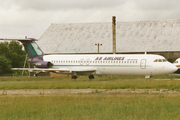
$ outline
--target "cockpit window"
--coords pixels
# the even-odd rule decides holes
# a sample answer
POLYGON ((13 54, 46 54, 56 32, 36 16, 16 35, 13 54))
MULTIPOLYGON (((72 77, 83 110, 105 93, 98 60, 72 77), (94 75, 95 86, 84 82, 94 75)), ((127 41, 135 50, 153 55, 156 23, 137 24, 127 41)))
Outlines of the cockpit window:
POLYGON ((155 60, 154 61, 154 62, 158 62, 158 59, 157 59, 155 60))
POLYGON ((167 62, 167 60, 166 59, 162 59, 163 62, 167 62))
POLYGON ((178 61, 173 62, 176 63, 178 63, 178 61))
POLYGON ((154 60, 154 62, 167 62, 167 60, 165 59, 158 59, 154 60))
POLYGON ((158 62, 162 62, 161 58, 160 60, 159 58, 158 62))

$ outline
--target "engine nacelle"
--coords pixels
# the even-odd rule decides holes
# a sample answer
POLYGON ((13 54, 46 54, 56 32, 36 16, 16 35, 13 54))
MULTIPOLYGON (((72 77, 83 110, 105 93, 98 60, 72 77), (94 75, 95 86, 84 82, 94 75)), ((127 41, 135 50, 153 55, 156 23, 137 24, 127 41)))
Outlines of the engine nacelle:
POLYGON ((35 66, 38 68, 51 68, 52 67, 52 63, 48 61, 42 61, 35 63, 35 66))

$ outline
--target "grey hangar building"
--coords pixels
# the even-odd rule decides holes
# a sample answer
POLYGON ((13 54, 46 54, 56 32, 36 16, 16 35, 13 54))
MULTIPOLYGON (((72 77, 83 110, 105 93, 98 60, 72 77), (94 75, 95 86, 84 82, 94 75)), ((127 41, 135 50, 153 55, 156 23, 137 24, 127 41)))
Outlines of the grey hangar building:
MULTIPOLYGON (((168 61, 173 62, 180 57, 180 20, 164 20, 160 21, 145 21, 123 22, 116 22, 116 54, 145 54, 145 52, 148 54, 158 54, 164 56, 168 61)), ((99 54, 113 54, 112 26, 112 22, 107 22, 103 23, 99 22, 100 23, 68 23, 54 24, 53 22, 39 39, 38 44, 45 54, 98 54, 98 47, 94 44, 102 44, 102 46, 99 46, 99 54)))

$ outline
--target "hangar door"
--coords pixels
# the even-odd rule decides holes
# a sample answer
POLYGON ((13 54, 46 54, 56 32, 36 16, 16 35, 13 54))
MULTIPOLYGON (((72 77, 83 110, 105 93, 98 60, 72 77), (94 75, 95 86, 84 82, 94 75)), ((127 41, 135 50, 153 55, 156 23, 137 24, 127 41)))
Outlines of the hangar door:
POLYGON ((146 69, 146 59, 142 59, 140 63, 140 68, 142 69, 146 69))

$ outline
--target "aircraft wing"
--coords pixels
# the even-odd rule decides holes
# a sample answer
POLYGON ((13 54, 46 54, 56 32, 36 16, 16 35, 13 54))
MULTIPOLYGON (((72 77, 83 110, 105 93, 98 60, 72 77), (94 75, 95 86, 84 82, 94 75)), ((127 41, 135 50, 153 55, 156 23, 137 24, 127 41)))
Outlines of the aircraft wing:
POLYGON ((66 72, 70 73, 75 72, 94 72, 97 70, 93 68, 77 68, 69 69, 71 68, 66 68, 52 69, 54 68, 45 69, 41 68, 43 69, 37 68, 12 68, 12 70, 27 70, 31 72, 58 72, 56 73, 61 72, 66 72))

